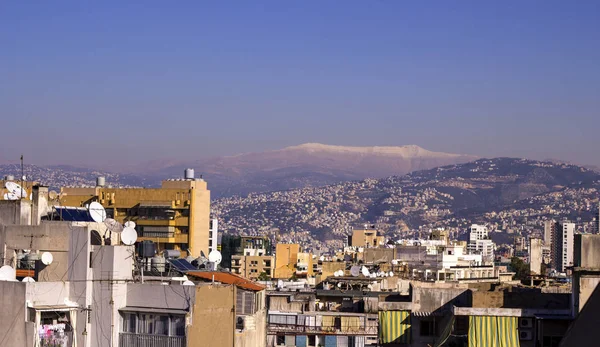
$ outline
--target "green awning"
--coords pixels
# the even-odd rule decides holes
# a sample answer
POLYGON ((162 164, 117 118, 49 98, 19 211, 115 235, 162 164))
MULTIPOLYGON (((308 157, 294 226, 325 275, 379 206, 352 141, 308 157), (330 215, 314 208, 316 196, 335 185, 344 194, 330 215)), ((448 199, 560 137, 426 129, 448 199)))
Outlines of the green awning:
POLYGON ((382 344, 390 343, 401 344, 409 344, 411 341, 411 330, 410 311, 379 311, 379 339, 382 344))
POLYGON ((519 347, 518 321, 516 317, 481 316, 469 316, 469 322, 468 347, 519 347))

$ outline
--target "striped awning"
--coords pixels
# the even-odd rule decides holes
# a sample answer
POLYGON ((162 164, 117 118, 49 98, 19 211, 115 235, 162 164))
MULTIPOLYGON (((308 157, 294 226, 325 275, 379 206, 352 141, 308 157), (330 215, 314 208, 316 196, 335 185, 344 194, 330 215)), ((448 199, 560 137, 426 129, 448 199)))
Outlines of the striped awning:
POLYGON ((411 341, 411 323, 410 318, 411 314, 410 311, 379 311, 379 339, 381 344, 391 343, 400 344, 409 344, 411 341))
POLYGON ((518 322, 517 317, 482 316, 469 316, 468 347, 519 347, 518 322))

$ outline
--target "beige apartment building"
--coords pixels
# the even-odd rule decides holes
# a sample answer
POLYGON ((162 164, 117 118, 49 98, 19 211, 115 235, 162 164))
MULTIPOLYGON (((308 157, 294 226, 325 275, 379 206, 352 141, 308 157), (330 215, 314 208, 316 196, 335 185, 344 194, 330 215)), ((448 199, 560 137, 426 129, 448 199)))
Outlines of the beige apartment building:
POLYGON ((155 242, 159 251, 169 249, 180 250, 185 257, 190 251, 193 256, 199 256, 201 251, 208 255, 210 249, 216 249, 216 244, 211 247, 209 239, 216 243, 216 237, 210 237, 210 192, 207 187, 207 182, 201 179, 190 177, 185 179, 163 180, 160 188, 113 188, 105 186, 100 179, 96 187, 62 187, 60 197, 60 206, 85 206, 94 201, 98 202, 104 206, 108 217, 113 218, 121 223, 132 221, 136 223, 136 229, 138 233, 138 241, 150 240, 155 242))
POLYGON ((231 269, 232 272, 246 278, 253 280, 258 280, 261 273, 263 273, 270 278, 274 278, 274 269, 275 259, 273 256, 263 255, 233 255, 231 269))

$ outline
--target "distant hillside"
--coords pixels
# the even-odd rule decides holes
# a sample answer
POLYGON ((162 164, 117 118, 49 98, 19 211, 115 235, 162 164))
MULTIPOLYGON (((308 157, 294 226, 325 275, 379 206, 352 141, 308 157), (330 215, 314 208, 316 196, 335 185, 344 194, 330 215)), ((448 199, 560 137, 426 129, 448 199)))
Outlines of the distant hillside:
POLYGON ((213 210, 220 219, 220 227, 234 233, 267 233, 277 230, 288 239, 314 241, 341 240, 340 235, 346 234, 352 225, 373 222, 392 235, 410 237, 406 233, 419 227, 443 227, 459 231, 464 230, 471 222, 492 223, 498 228, 510 229, 513 225, 528 226, 533 222, 549 217, 555 218, 564 217, 591 221, 591 211, 597 207, 600 176, 597 172, 573 165, 508 158, 496 158, 416 172, 403 176, 347 182, 316 188, 307 188, 251 195, 245 198, 226 198, 217 200, 213 205, 213 210))
MULTIPOLYGON (((138 166, 129 167, 120 173, 65 166, 42 167, 27 165, 28 176, 51 186, 94 184, 96 176, 106 176, 108 184, 116 186, 140 186, 157 187, 163 179, 182 177, 184 169, 190 167, 195 169, 197 178, 201 175, 206 179, 213 198, 306 187, 316 187, 351 180, 360 180, 368 177, 379 178, 394 175, 401 175, 417 170, 428 169, 439 166, 467 162, 477 158, 473 156, 436 152, 432 152, 416 146, 386 147, 348 147, 317 144, 306 144, 272 151, 257 153, 251 153, 186 162, 163 161, 157 160, 138 166)), ((0 165, 0 174, 20 176, 18 165, 0 165)))
POLYGON ((197 173, 202 173, 215 197, 247 194, 253 192, 262 192, 307 187, 316 187, 343 181, 385 177, 393 175, 402 175, 413 171, 466 162, 478 159, 475 156, 434 152, 413 145, 397 147, 354 147, 334 146, 312 143, 259 153, 250 153, 177 164, 160 170, 156 174, 169 177, 181 175, 183 166, 195 168, 197 173))

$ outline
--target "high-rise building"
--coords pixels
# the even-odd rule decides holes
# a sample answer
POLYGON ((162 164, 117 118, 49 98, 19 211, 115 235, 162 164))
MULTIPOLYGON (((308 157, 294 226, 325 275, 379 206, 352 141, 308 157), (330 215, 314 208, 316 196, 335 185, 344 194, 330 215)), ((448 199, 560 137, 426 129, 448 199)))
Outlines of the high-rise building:
POLYGON ((556 224, 557 223, 553 220, 548 220, 544 222, 544 243, 547 247, 548 246, 552 244, 552 236, 554 232, 556 224))
POLYGON ((573 258, 574 236, 577 224, 566 221, 560 221, 555 224, 554 233, 552 237, 552 247, 551 251, 552 255, 552 267, 559 272, 564 272, 568 266, 572 266, 573 262, 573 258))
POLYGON ((216 249, 216 241, 215 232, 218 226, 213 222, 212 233, 210 225, 210 192, 207 188, 207 182, 202 179, 197 179, 186 172, 186 178, 162 181, 161 188, 114 188, 105 186, 104 179, 98 179, 96 187, 65 187, 61 188, 60 202, 61 206, 85 206, 95 201, 103 205, 107 212, 107 216, 116 220, 121 223, 132 221, 136 223, 136 230, 138 234, 138 241, 150 240, 156 243, 158 251, 167 250, 179 250, 184 257, 189 253, 197 258, 202 252, 207 256, 211 249, 216 249))

